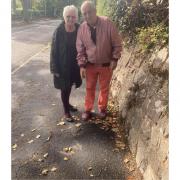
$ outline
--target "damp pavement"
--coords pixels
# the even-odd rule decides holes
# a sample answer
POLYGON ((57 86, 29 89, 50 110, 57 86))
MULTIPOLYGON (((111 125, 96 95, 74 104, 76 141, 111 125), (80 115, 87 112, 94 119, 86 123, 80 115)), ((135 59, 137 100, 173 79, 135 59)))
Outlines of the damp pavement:
POLYGON ((85 83, 83 80, 83 85, 78 89, 73 88, 70 99, 71 104, 76 105, 79 111, 73 114, 76 119, 72 124, 63 120, 63 110, 60 98, 60 91, 53 87, 52 75, 50 74, 49 67, 49 53, 50 49, 49 46, 31 58, 31 60, 12 74, 12 180, 37 179, 46 179, 50 180, 57 179, 101 179, 140 180, 139 171, 135 165, 135 161, 129 150, 127 140, 126 143, 126 148, 117 150, 116 145, 116 133, 111 130, 111 128, 106 129, 102 128, 103 123, 96 123, 100 119, 96 119, 97 105, 95 105, 95 117, 89 121, 83 122, 80 117, 84 109, 85 83))

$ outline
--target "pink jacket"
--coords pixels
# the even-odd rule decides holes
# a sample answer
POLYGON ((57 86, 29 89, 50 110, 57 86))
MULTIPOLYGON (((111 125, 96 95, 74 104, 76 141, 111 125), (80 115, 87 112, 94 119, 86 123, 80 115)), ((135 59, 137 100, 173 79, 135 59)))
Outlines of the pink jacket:
POLYGON ((87 26, 87 22, 83 22, 80 26, 77 37, 76 46, 78 54, 77 57, 78 62, 79 66, 84 66, 87 62, 88 61, 92 63, 99 64, 108 63, 113 60, 118 60, 121 56, 122 48, 121 39, 118 33, 118 31, 110 19, 106 17, 100 16, 98 16, 98 18, 96 28, 96 46, 93 42, 91 38, 91 34, 88 24, 87 26))

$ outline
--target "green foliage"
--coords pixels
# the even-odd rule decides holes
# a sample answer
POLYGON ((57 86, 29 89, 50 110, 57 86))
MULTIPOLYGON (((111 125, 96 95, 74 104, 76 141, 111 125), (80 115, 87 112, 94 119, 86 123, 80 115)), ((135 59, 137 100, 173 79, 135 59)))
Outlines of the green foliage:
POLYGON ((22 5, 21 0, 16 0, 16 9, 23 9, 22 5))
MULTIPOLYGON (((74 5, 80 9, 80 6, 83 1, 84 0, 27 0, 31 2, 31 7, 28 8, 28 12, 31 17, 42 16, 47 16, 51 17, 58 16, 62 17, 63 8, 68 5, 74 4, 72 5, 74 5)), ((23 9, 23 7, 22 2, 25 0, 16 0, 16 10, 19 9, 23 9)), ((16 16, 17 14, 19 12, 16 12, 16 16)), ((21 14, 20 12, 19 14, 21 14)), ((12 12, 13 14, 13 11, 12 12)))
POLYGON ((141 48, 143 52, 148 52, 156 46, 162 46, 167 45, 168 41, 168 29, 164 24, 160 24, 158 25, 154 25, 150 27, 145 28, 141 28, 137 29, 138 33, 136 36, 137 40, 137 41, 140 45, 141 48))
POLYGON ((150 48, 155 46, 155 44, 163 43, 167 42, 168 36, 168 23, 169 17, 168 0, 163 0, 159 1, 155 0, 115 0, 107 1, 110 3, 103 3, 107 0, 98 0, 101 5, 97 5, 101 8, 103 6, 103 10, 105 9, 106 10, 107 14, 116 24, 125 39, 126 43, 138 43, 144 44, 144 48, 146 49, 150 49, 150 48), (150 34, 152 28, 153 30, 154 28, 154 36, 152 33, 149 37, 149 44, 145 43, 145 36, 150 34), (107 7, 104 8, 103 4, 107 7), (162 38, 162 43, 161 41, 162 38))
POLYGON ((107 16, 108 14, 108 8, 109 0, 97 0, 96 8, 97 10, 97 15, 103 16, 107 16))
POLYGON ((16 17, 21 17, 23 14, 23 9, 21 8, 17 8, 16 11, 16 17))

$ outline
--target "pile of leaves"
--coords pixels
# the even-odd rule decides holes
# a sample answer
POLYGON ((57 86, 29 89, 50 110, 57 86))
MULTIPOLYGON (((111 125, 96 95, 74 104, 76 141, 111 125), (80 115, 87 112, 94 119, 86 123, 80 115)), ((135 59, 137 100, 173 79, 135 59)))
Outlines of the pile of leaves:
MULTIPOLYGON (((114 142, 114 146, 112 149, 112 153, 116 153, 123 152, 124 156, 124 160, 123 160, 126 168, 130 175, 127 179, 133 179, 135 175, 136 172, 137 174, 136 164, 131 153, 130 153, 127 141, 127 136, 125 130, 124 125, 121 121, 120 116, 119 118, 118 106, 115 106, 114 102, 109 102, 108 107, 108 114, 106 118, 105 119, 101 119, 97 116, 93 116, 91 119, 84 123, 96 124, 101 130, 105 131, 109 131, 113 132, 114 135, 110 137, 115 143, 114 142)), ((57 165, 53 164, 47 164, 47 159, 52 157, 49 153, 44 151, 45 152, 39 152, 33 153, 32 158, 26 162, 25 163, 25 164, 31 161, 32 163, 37 164, 38 162, 39 170, 39 175, 42 176, 46 176, 51 173, 59 173, 60 171, 59 167, 57 165)), ((46 137, 41 136, 41 135, 38 129, 34 128, 29 132, 33 137, 34 138, 29 138, 27 134, 23 133, 19 135, 26 141, 24 142, 30 145, 32 145, 36 141, 39 139, 44 141, 44 143, 50 143, 51 141, 54 137, 54 132, 50 131, 48 136, 46 137)), ((62 118, 56 122, 56 127, 61 129, 62 131, 71 128, 77 128, 77 130, 81 130, 83 127, 84 122, 81 122, 79 117, 77 116, 73 116, 73 118, 77 121, 70 126, 69 127, 67 122, 62 118)), ((59 149, 59 152, 62 156, 63 161, 67 162, 71 162, 71 158, 76 154, 78 150, 77 147, 68 145, 70 146, 66 146, 61 149, 59 149)), ((90 177, 94 177, 93 171, 94 167, 90 165, 87 169, 88 172, 90 177)), ((19 149, 23 147, 22 146, 16 142, 17 143, 12 145, 12 150, 15 151, 19 148, 19 149)))

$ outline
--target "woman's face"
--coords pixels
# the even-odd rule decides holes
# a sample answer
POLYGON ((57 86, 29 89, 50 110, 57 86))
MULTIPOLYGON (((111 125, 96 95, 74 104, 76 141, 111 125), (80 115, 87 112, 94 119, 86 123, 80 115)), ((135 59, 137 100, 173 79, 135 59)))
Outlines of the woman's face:
POLYGON ((69 25, 74 25, 77 21, 76 14, 73 10, 69 10, 66 14, 65 18, 64 16, 65 22, 68 26, 69 25))

